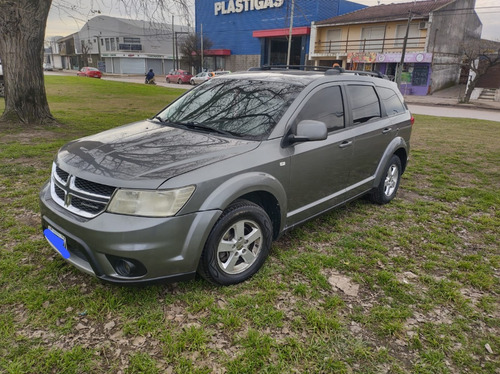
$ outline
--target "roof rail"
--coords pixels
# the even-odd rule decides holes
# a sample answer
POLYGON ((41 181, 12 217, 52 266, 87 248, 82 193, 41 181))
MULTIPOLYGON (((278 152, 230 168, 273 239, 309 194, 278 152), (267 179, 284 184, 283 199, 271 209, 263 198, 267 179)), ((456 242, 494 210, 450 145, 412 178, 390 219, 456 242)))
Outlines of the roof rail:
POLYGON ((328 69, 325 73, 325 75, 338 75, 342 73, 345 73, 357 75, 361 75, 372 76, 384 79, 389 79, 387 75, 385 75, 378 71, 368 71, 350 70, 346 70, 340 67, 335 67, 328 69))
POLYGON ((263 65, 259 67, 254 67, 250 69, 253 70, 283 70, 292 69, 296 70, 313 71, 323 71, 325 72, 332 67, 324 66, 302 65, 263 65))

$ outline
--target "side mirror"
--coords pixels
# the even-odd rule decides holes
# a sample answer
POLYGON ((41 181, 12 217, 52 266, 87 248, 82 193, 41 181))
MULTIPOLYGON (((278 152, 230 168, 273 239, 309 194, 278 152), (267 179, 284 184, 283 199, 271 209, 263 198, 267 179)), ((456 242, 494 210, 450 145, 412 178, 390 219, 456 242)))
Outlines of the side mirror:
POLYGON ((312 120, 304 120, 299 122, 296 129, 295 134, 290 134, 287 138, 289 144, 292 144, 300 142, 316 141, 325 140, 327 137, 328 133, 326 124, 324 122, 312 120))

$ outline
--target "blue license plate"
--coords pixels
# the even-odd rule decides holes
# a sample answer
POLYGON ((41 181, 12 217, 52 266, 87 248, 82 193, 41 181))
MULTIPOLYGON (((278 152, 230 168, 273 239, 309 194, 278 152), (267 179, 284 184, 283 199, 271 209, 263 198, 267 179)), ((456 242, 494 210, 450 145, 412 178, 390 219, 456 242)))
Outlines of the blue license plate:
POLYGON ((45 237, 48 241, 61 255, 64 259, 68 259, 70 256, 70 254, 66 247, 66 241, 64 236, 53 229, 49 227, 49 228, 45 229, 44 231, 44 235, 45 237))

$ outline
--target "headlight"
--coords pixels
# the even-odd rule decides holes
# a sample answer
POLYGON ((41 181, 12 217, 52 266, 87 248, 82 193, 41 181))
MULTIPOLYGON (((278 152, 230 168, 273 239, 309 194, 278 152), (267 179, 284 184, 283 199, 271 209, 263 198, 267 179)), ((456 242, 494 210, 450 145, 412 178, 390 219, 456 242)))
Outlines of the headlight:
POLYGON ((185 204, 195 190, 194 185, 174 190, 138 190, 120 189, 114 194, 107 209, 108 212, 120 214, 131 215, 157 217, 167 217, 175 215, 185 204))

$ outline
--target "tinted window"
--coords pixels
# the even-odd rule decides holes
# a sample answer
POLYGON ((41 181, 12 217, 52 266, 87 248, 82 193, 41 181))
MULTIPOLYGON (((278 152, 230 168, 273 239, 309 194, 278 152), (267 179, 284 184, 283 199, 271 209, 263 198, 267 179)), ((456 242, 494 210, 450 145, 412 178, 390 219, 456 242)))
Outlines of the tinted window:
POLYGON ((379 87, 378 90, 382 103, 383 101, 388 116, 403 113, 405 112, 405 108, 396 92, 391 89, 387 88, 379 87))
POLYGON ((357 124, 365 122, 373 118, 381 117, 380 104, 374 88, 371 86, 362 86, 350 85, 346 87, 349 94, 353 118, 353 123, 357 124))
POLYGON ((295 123, 297 123, 303 120, 315 120, 324 122, 327 125, 328 131, 332 131, 344 128, 344 117, 343 100, 340 88, 339 86, 333 86, 322 89, 314 94, 307 102, 298 115, 295 123))
POLYGON ((303 88, 303 86, 280 81, 266 81, 231 79, 222 78, 215 80, 209 80, 205 83, 191 90, 159 114, 162 120, 175 124, 199 124, 204 126, 206 130, 212 129, 216 131, 229 133, 233 135, 253 139, 261 139, 270 133, 285 111, 303 88))

